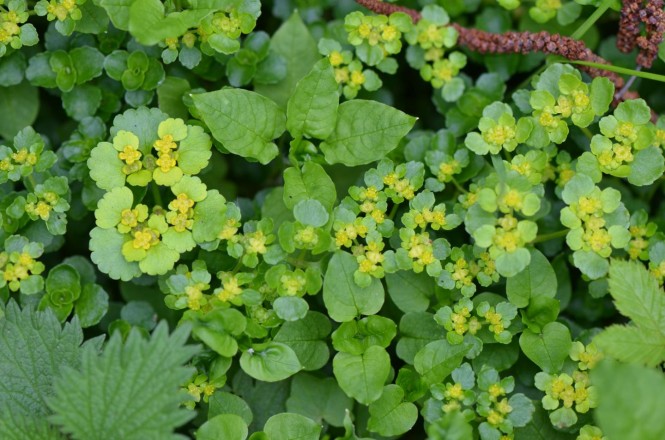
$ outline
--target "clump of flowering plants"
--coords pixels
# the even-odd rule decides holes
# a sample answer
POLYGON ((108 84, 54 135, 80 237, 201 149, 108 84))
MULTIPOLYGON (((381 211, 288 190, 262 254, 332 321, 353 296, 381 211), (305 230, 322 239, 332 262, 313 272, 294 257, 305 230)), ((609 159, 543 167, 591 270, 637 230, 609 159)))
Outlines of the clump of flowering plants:
POLYGON ((665 17, 662 1, 564 0, 475 2, 389 1, 129 0, 0 0, 0 403, 1 439, 366 439, 401 438, 508 440, 512 439, 645 440, 665 438, 665 423, 658 412, 665 394, 665 232, 663 186, 665 167, 665 101, 660 91, 665 17))

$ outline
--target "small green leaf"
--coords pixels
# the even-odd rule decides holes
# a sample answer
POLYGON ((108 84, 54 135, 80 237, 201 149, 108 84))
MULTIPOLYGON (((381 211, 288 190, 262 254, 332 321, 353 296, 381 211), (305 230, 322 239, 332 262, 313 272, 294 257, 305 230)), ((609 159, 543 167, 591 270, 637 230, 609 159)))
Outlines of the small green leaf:
POLYGON ((469 351, 471 346, 465 344, 451 345, 447 340, 443 339, 428 344, 417 353, 414 359, 414 366, 416 370, 428 384, 441 382, 455 369, 460 366, 464 357, 469 351))
POLYGON ((283 380, 300 371, 302 367, 295 352, 287 345, 279 342, 269 342, 271 343, 244 351, 240 359, 240 366, 247 374, 256 379, 267 382, 274 382, 283 380))
POLYGON ((327 363, 329 356, 329 350, 326 340, 331 331, 331 327, 330 320, 322 313, 309 311, 304 318, 299 320, 290 322, 288 321, 283 324, 275 336, 273 341, 284 343, 293 349, 305 370, 316 370, 322 367, 327 363))
POLYGON ((570 332, 566 326, 557 322, 551 322, 543 327, 541 334, 537 334, 528 329, 524 331, 519 340, 519 344, 524 354, 537 365, 546 373, 558 373, 561 369, 565 360, 568 356, 572 343, 570 332))
POLYGON ((399 142, 411 129, 415 123, 417 119, 380 102, 355 99, 339 105, 337 121, 334 131, 320 146, 328 163, 333 164, 340 163, 350 166, 367 164, 381 159, 397 147, 399 142))
POLYGON ((312 420, 299 414, 284 413, 271 416, 265 424, 264 430, 269 440, 318 440, 321 432, 321 426, 312 420))
POLYGON ((307 301, 298 297, 280 297, 275 300, 273 304, 273 308, 278 316, 286 321, 296 321, 305 317, 309 308, 307 301))
POLYGON ((193 95, 192 98, 204 121, 209 127, 214 138, 221 142, 226 149, 235 154, 257 160, 265 165, 278 155, 279 151, 273 140, 280 136, 285 130, 285 113, 272 101, 254 92, 241 89, 224 89, 218 91, 193 95))
POLYGON ((294 206, 293 211, 294 216, 297 221, 305 225, 308 225, 317 228, 324 226, 329 221, 329 214, 326 209, 318 200, 312 199, 304 200, 299 202, 294 206))
POLYGON ((306 373, 301 373, 293 377, 291 384, 291 392, 289 397, 286 402, 287 411, 300 414, 309 418, 319 423, 326 422, 333 426, 339 427, 343 426, 345 411, 353 407, 353 401, 343 393, 333 377, 320 378, 306 373))
POLYGON ((417 420, 418 416, 418 408, 412 403, 408 402, 404 402, 404 390, 397 385, 391 384, 384 387, 381 397, 376 401, 369 405, 369 412, 370 416, 367 427, 370 431, 378 433, 383 436, 391 436, 400 435, 407 432, 413 427, 417 420))
POLYGON ((234 414, 221 414, 209 419, 209 420, 199 427, 195 434, 196 440, 215 440, 219 439, 238 440, 246 440, 248 433, 248 426, 242 418, 234 414))
POLYGON ((287 168, 284 172, 284 203, 289 209, 293 209, 298 202, 309 199, 317 200, 329 211, 331 211, 336 200, 336 191, 334 183, 323 167, 315 162, 309 161, 303 165, 301 169, 294 167, 287 168))

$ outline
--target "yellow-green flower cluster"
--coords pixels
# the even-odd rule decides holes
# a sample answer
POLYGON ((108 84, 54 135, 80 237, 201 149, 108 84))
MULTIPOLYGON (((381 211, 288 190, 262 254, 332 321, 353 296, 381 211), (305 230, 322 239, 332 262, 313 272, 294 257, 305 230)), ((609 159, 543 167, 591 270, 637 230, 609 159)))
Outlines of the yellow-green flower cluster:
POLYGON ((30 242, 27 238, 17 235, 12 235, 4 241, 3 251, 0 254, 0 293, 6 289, 12 292, 19 291, 24 294, 29 295, 35 294, 42 290, 44 284, 41 275, 45 268, 44 264, 37 259, 43 254, 43 246, 39 243, 30 242))
POLYGON ((447 330, 447 339, 452 344, 459 344, 463 342, 466 335, 476 336, 481 330, 498 342, 506 344, 512 340, 512 333, 507 330, 517 313, 517 308, 509 302, 501 302, 495 305, 491 305, 486 301, 480 302, 476 307, 469 298, 463 298, 452 307, 444 306, 435 314, 435 320, 447 330))
POLYGON ((348 99, 353 99, 361 89, 372 91, 378 90, 382 86, 382 82, 378 76, 373 70, 364 68, 362 61, 355 59, 353 53, 349 50, 343 50, 342 46, 338 41, 324 38, 320 40, 318 45, 320 53, 328 58, 328 60, 333 69, 335 80, 338 83, 343 94, 348 99))
POLYGON ((593 343, 586 345, 578 341, 573 343, 569 355, 572 360, 578 362, 578 368, 571 373, 551 374, 540 372, 535 375, 535 386, 546 393, 542 400, 543 408, 551 412, 550 419, 553 425, 561 428, 565 428, 574 425, 578 419, 578 414, 584 414, 597 406, 596 388, 590 384, 588 371, 595 366, 602 356, 593 343))
POLYGON ((368 16, 359 11, 355 11, 345 16, 345 30, 347 31, 349 43, 355 46, 359 46, 358 51, 379 52, 377 63, 368 63, 371 65, 378 64, 383 58, 385 54, 396 54, 400 52, 402 45, 401 39, 403 33, 408 32, 413 26, 411 18, 407 14, 399 12, 394 13, 389 16, 383 15, 368 16))
POLYGON ((208 376, 204 374, 197 374, 183 389, 192 398, 184 403, 184 406, 190 409, 194 409, 201 401, 207 403, 209 399, 215 392, 218 388, 218 385, 209 380, 208 376))
POLYGON ((207 311, 210 307, 210 295, 206 294, 210 287, 211 276, 207 269, 204 261, 200 260, 195 260, 192 264, 191 272, 186 265, 179 265, 174 273, 164 280, 164 285, 162 289, 167 295, 165 298, 165 302, 168 307, 177 310, 186 308, 195 311, 202 310, 207 311))

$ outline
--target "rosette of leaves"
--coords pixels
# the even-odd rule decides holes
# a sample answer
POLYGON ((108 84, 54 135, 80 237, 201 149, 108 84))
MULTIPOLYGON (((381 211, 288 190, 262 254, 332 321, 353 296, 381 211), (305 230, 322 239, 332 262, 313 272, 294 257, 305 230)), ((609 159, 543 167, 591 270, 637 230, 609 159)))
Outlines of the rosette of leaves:
POLYGON ((26 72, 26 77, 32 85, 49 88, 57 88, 64 92, 71 92, 76 87, 84 84, 102 75, 104 63, 104 56, 97 48, 89 46, 80 46, 69 51, 61 50, 43 52, 31 57, 26 72))
POLYGON ((515 119, 513 112, 510 106, 504 103, 498 102, 494 102, 484 108, 478 126, 480 133, 476 132, 472 132, 467 135, 464 143, 468 149, 477 154, 484 155, 489 153, 493 154, 497 154, 503 150, 510 152, 514 151, 518 144, 525 142, 528 138, 534 126, 528 118, 515 119))
POLYGON ((56 154, 50 150, 45 150, 44 139, 31 127, 27 127, 22 130, 14 137, 12 147, 0 145, 0 183, 4 183, 8 180, 15 182, 36 172, 41 173, 51 168, 57 160, 56 154))
POLYGON ((560 217, 561 223, 570 229, 566 237, 566 242, 573 252, 573 264, 591 279, 597 279, 606 275, 609 268, 609 258, 614 249, 622 249, 629 243, 631 236, 628 230, 630 217, 628 212, 621 201, 621 194, 616 189, 610 188, 601 189, 595 185, 590 177, 582 174, 577 174, 567 183, 562 192, 562 199, 568 206, 561 210, 560 217))
POLYGON ((208 271, 205 261, 201 260, 195 260, 191 266, 191 270, 185 265, 178 265, 174 273, 160 278, 160 284, 162 292, 166 295, 164 300, 167 307, 177 310, 185 309, 198 310, 202 308, 207 309, 211 295, 204 293, 210 289, 210 284, 212 277, 208 271))
POLYGON ((251 83, 258 84, 273 84, 277 83, 285 78, 287 74, 287 68, 285 58, 270 48, 270 37, 266 32, 259 31, 253 32, 245 38, 240 49, 233 54, 226 63, 226 77, 230 84, 235 87, 240 87, 251 83))
MULTIPOLYGON (((379 89, 383 84, 379 76, 371 69, 365 68, 359 59, 355 59, 352 51, 343 49, 342 45, 337 40, 326 38, 321 38, 318 44, 319 53, 327 57, 330 64, 333 68, 335 81, 338 83, 342 93, 346 99, 351 99, 355 98, 360 90, 375 91, 379 89)), ((376 69, 385 73, 394 74, 397 68, 397 64, 393 58, 388 57, 376 65, 376 69)))
POLYGON ((368 16, 359 11, 355 11, 345 16, 344 26, 347 33, 348 42, 356 47, 356 54, 359 59, 370 66, 376 66, 390 55, 394 55, 400 52, 402 47, 401 35, 411 30, 414 25, 410 16, 401 12, 393 12, 390 16, 382 15, 368 16))
POLYGON ((32 242, 25 237, 18 235, 11 235, 4 240, 3 250, 0 254, 0 293, 6 295, 8 291, 14 292, 19 291, 23 294, 28 295, 33 295, 42 291, 44 285, 44 281, 41 275, 45 268, 44 264, 36 260, 44 253, 44 246, 40 243, 32 242))
POLYGON ((80 6, 84 4, 87 0, 39 0, 34 7, 35 13, 40 16, 46 16, 48 21, 55 21, 55 29, 63 35, 68 35, 72 34, 76 26, 76 22, 81 20, 83 15, 80 6))
POLYGON ((107 190, 123 186, 127 183, 134 186, 145 186, 152 181, 160 185, 172 185, 178 182, 183 175, 195 175, 206 166, 211 155, 211 140, 201 127, 185 125, 181 119, 168 118, 167 115, 156 109, 140 108, 136 110, 129 110, 115 119, 111 130, 112 142, 101 142, 91 151, 90 158, 87 162, 90 169, 90 175, 100 188, 107 190))
POLYGON ((538 148, 546 147, 550 142, 560 144, 565 141, 569 133, 567 119, 579 127, 586 127, 592 123, 596 116, 600 116, 606 113, 614 96, 614 86, 607 78, 597 77, 588 85, 582 81, 580 72, 569 65, 554 64, 547 69, 533 81, 534 88, 529 97, 529 104, 533 111, 533 129, 527 143, 538 148))
POLYGON ((451 102, 459 98, 464 91, 465 85, 463 80, 457 76, 459 72, 466 64, 466 56, 459 51, 451 52, 446 58, 446 51, 456 45, 458 33, 453 27, 448 25, 450 20, 448 14, 442 7, 435 5, 426 5, 421 12, 421 19, 404 36, 409 45, 407 52, 407 61, 412 68, 419 70, 421 76, 425 81, 429 81, 436 88, 441 88, 441 95, 444 100, 451 102))
POLYGON ((286 221, 280 225, 278 232, 279 243, 286 253, 292 253, 298 250, 305 250, 310 251, 314 255, 320 254, 330 249, 331 245, 331 237, 329 232, 332 224, 329 213, 322 203, 314 199, 306 199, 299 202, 293 207, 293 211, 295 222, 286 221))
POLYGON ((58 177, 49 177, 42 183, 35 185, 34 190, 26 194, 25 197, 21 195, 15 198, 14 202, 7 208, 7 214, 15 219, 20 220, 26 216, 33 221, 43 221, 49 232, 54 235, 61 235, 65 234, 67 225, 67 212, 70 207, 71 194, 68 179, 62 175, 58 177))
POLYGON ((208 15, 199 23, 198 32, 202 41, 201 50, 205 55, 213 55, 217 52, 223 54, 232 54, 238 51, 241 46, 240 40, 241 35, 251 33, 255 26, 257 18, 260 14, 260 2, 255 0, 237 2, 230 8, 225 11, 219 11, 213 14, 208 15))
POLYGON ((596 182, 600 181, 601 173, 609 174, 618 177, 624 177, 632 184, 638 186, 649 185, 662 176, 665 169, 665 161, 660 147, 654 145, 656 130, 650 121, 651 111, 643 99, 622 102, 615 110, 613 114, 603 117, 599 122, 600 134, 594 135, 591 141, 591 153, 584 153, 579 160, 578 168, 592 177, 596 182))
POLYGON ((224 198, 215 190, 206 191, 205 185, 196 177, 185 176, 171 188, 177 198, 168 205, 170 210, 166 213, 160 206, 148 215, 148 206, 141 204, 134 206, 134 194, 126 187, 118 187, 105 194, 95 212, 97 226, 91 233, 90 247, 93 261, 106 273, 113 278, 127 280, 144 273, 155 275, 163 274, 172 269, 180 254, 194 248, 197 243, 212 241, 219 235, 223 225, 216 222, 216 217, 223 214, 226 206, 224 198))
POLYGON ((117 50, 106 56, 103 63, 104 69, 109 77, 122 83, 124 89, 128 91, 134 91, 138 90, 151 91, 155 89, 163 81, 165 74, 163 66, 157 59, 148 56, 145 52, 138 50, 131 53, 123 50, 117 50))
POLYGON ((96 276, 94 267, 86 258, 74 256, 66 259, 61 263, 50 269, 44 284, 44 294, 39 303, 39 309, 43 310, 47 308, 51 309, 60 321, 64 322, 72 312, 78 317, 80 324, 83 328, 90 327, 98 323, 107 312, 109 299, 107 293, 100 285, 96 284, 96 276))
POLYGON ((20 49, 24 46, 33 46, 37 44, 39 40, 37 32, 34 26, 27 22, 29 15, 27 0, 10 0, 6 5, 4 10, 0 10, 0 57, 3 57, 8 51, 9 45, 9 52, 20 49))

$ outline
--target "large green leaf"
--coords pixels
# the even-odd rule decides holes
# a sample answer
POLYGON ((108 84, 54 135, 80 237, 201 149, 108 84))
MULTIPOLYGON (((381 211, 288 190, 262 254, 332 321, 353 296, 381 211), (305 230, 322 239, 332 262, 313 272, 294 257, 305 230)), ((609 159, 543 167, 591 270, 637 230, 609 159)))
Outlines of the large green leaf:
POLYGON ((298 414, 284 413, 272 416, 266 423, 264 430, 269 440, 318 440, 320 436, 321 426, 315 422, 308 418, 298 414))
POLYGON ((417 353, 414 359, 414 366, 416 370, 428 384, 432 384, 441 382, 455 369, 460 366, 464 357, 471 347, 466 344, 451 345, 447 340, 442 339, 428 344, 417 353))
POLYGON ((404 390, 397 385, 391 384, 384 387, 383 392, 380 398, 369 406, 370 417, 368 421, 368 429, 373 432, 376 432, 383 436, 393 436, 402 434, 408 432, 416 422, 418 417, 418 409, 412 402, 404 402, 404 390))
POLYGON ((286 77, 276 84, 266 85, 256 85, 255 90, 259 93, 270 98, 284 108, 293 92, 299 80, 306 75, 321 56, 318 51, 316 42, 312 37, 307 27, 303 22, 298 12, 297 10, 292 15, 277 31, 272 37, 270 47, 272 51, 286 59, 287 72, 286 77))
POLYGON ((271 100, 254 92, 241 89, 228 89, 194 95, 192 98, 204 121, 209 127, 214 138, 221 142, 227 150, 240 156, 255 159, 264 164, 268 163, 278 155, 279 151, 273 140, 280 136, 285 130, 285 113, 271 100))
POLYGON ((284 204, 291 210, 298 202, 309 199, 317 200, 330 211, 331 211, 336 200, 336 191, 334 183, 323 167, 315 162, 309 161, 304 163, 301 169, 294 167, 287 168, 284 172, 284 191, 283 196, 284 204))
POLYGON ((13 137, 22 129, 33 124, 37 116, 40 104, 38 90, 26 81, 10 87, 0 87, 0 115, 0 136, 8 139, 13 137))
POLYGON ((287 128, 293 137, 306 136, 321 139, 327 138, 332 132, 335 126, 339 101, 339 87, 337 83, 330 63, 324 59, 315 65, 311 72, 299 81, 287 105, 287 128))
POLYGON ((383 391, 383 386, 390 373, 391 368, 390 357, 384 348, 377 346, 372 346, 361 355, 357 355, 346 353, 338 353, 333 360, 333 372, 337 380, 339 385, 346 394, 361 403, 366 405, 379 399, 383 391))
POLYGON ((330 354, 326 339, 331 331, 331 327, 330 320, 322 313, 309 311, 303 319, 291 322, 284 322, 275 336, 273 340, 288 345, 296 354, 304 370, 316 370, 323 367, 327 362, 330 354))
POLYGON ((554 270, 546 257, 539 250, 531 249, 531 260, 528 266, 518 274, 508 279, 506 285, 506 291, 508 299, 516 306, 522 308, 528 306, 531 297, 544 296, 552 298, 556 296, 557 286, 557 280, 554 270))
POLYGON ((356 166, 370 163, 381 159, 398 146, 399 141, 408 133, 415 123, 416 119, 388 105, 373 101, 355 99, 344 103, 339 106, 337 119, 334 131, 320 146, 328 162, 332 164, 340 163, 349 166, 356 166))
POLYGON ((572 343, 570 332, 566 326, 557 322, 551 322, 543 327, 541 334, 535 333, 528 329, 524 331, 519 340, 519 344, 524 354, 544 371, 548 373, 558 373, 561 369, 565 360, 568 356, 572 343))
POLYGON ((369 286, 362 288, 355 283, 353 275, 358 266, 354 257, 348 253, 340 251, 334 254, 330 261, 324 278, 323 291, 323 299, 330 317, 337 322, 349 321, 360 315, 371 315, 377 313, 381 308, 384 302, 384 288, 378 279, 373 278, 369 286))

